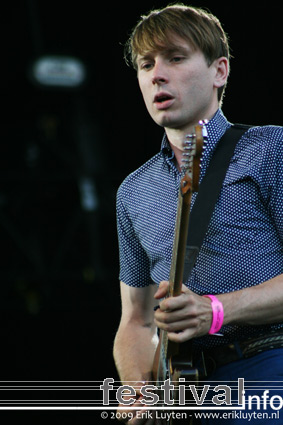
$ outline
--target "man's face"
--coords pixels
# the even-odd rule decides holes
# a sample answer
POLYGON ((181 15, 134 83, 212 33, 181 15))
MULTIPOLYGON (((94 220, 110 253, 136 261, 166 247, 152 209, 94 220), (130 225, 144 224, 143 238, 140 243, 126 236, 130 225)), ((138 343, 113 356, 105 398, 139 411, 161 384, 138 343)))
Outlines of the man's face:
POLYGON ((215 82, 217 73, 217 67, 213 64, 209 67, 202 52, 191 47, 188 42, 179 37, 173 36, 174 48, 165 48, 161 50, 149 52, 144 55, 138 55, 137 60, 139 85, 148 111, 155 122, 159 125, 168 128, 183 130, 196 124, 199 120, 211 118, 218 108, 217 89, 215 82))

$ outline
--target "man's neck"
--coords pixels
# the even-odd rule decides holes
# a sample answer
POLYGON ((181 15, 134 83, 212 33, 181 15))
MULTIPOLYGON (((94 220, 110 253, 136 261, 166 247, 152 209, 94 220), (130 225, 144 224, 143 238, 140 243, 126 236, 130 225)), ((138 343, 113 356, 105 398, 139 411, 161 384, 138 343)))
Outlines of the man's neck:
MULTIPOLYGON (((195 127, 198 123, 200 121, 197 121, 197 122, 191 125, 181 129, 167 128, 165 128, 165 130, 170 146, 173 151, 174 152, 177 163, 179 169, 181 168, 181 164, 183 148, 185 139, 188 134, 193 134, 195 131, 195 127)), ((211 115, 204 118, 209 120, 215 115, 216 111, 216 109, 211 115)))

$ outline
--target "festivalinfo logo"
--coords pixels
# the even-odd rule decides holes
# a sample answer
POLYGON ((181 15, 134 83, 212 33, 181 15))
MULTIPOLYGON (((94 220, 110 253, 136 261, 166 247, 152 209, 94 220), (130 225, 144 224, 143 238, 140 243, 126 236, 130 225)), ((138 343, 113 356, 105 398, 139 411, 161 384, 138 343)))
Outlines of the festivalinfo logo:
MULTIPOLYGON (((185 409, 202 410, 207 409, 212 410, 221 407, 229 407, 234 410, 247 408, 251 411, 255 407, 259 410, 266 410, 269 405, 275 411, 283 409, 283 396, 276 394, 272 394, 272 390, 264 389, 261 395, 255 394, 247 394, 244 378, 239 378, 236 385, 232 387, 228 385, 220 384, 213 386, 209 384, 200 385, 201 383, 186 385, 185 378, 180 378, 178 382, 173 382, 168 379, 158 386, 151 384, 144 385, 138 388, 142 397, 139 402, 146 406, 157 409, 167 409, 171 410, 175 406, 179 411, 182 407, 185 409), (172 394, 177 387, 178 398, 173 398, 172 394)), ((136 401, 136 397, 137 393, 134 385, 122 385, 115 388, 113 378, 105 378, 100 388, 103 394, 103 407, 111 405, 110 393, 114 391, 116 401, 120 404, 136 409, 140 409, 140 406, 133 406, 136 401)), ((283 387, 276 386, 273 390, 277 389, 283 391, 283 387)), ((248 387, 250 393, 253 387, 248 387)))

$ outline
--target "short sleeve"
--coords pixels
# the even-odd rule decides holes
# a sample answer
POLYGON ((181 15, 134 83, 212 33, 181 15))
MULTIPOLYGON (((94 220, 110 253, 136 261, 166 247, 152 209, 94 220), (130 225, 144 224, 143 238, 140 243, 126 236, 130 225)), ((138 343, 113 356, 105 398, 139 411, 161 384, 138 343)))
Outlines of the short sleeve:
POLYGON ((125 198, 129 197, 126 189, 122 183, 117 194, 117 204, 116 208, 117 216, 117 227, 119 247, 120 272, 119 276, 120 280, 130 286, 139 287, 145 287, 152 283, 150 275, 150 267, 149 260, 134 230, 130 212, 126 205, 125 198))

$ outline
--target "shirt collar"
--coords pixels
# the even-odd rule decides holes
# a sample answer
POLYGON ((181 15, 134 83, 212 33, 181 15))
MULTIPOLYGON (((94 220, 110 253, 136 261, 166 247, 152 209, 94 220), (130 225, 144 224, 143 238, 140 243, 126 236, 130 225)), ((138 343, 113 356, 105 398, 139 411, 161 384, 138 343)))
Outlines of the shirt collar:
POLYGON ((223 114, 222 110, 220 109, 219 108, 213 117, 208 123, 206 126, 207 134, 207 140, 206 149, 214 149, 217 143, 226 131, 231 125, 223 114))
POLYGON ((169 156, 171 156, 172 150, 169 143, 166 133, 165 132, 162 139, 161 148, 161 152, 169 156))

